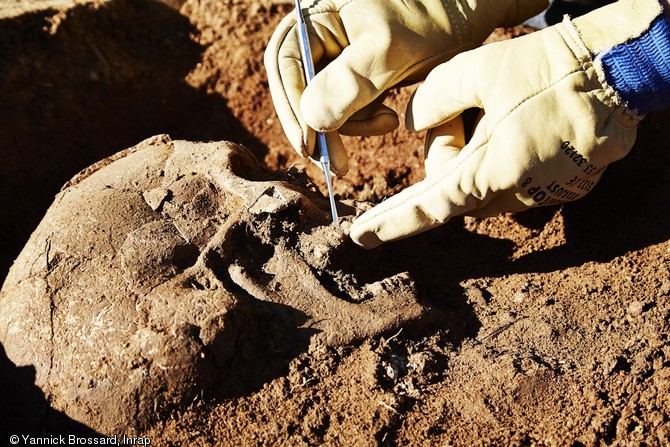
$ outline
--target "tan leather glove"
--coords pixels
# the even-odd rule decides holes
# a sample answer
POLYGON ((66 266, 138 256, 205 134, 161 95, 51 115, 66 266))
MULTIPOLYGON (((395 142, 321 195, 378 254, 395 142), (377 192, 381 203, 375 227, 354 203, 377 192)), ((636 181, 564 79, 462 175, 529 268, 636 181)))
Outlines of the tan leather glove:
POLYGON ((397 127, 398 119, 395 112, 381 104, 385 91, 401 82, 421 80, 433 68, 459 52, 472 48, 479 44, 498 26, 517 24, 545 8, 548 0, 307 0, 302 5, 309 33, 312 53, 316 68, 321 70, 307 88, 304 80, 294 13, 284 18, 271 38, 265 53, 265 61, 271 93, 278 115, 290 142, 303 157, 311 156, 314 151, 314 129, 327 133, 332 170, 343 175, 347 170, 347 155, 337 132, 350 135, 368 135, 383 134, 397 127))
POLYGON ((657 0, 621 0, 572 21, 566 18, 563 23, 517 39, 491 44, 460 55, 433 70, 411 100, 407 114, 408 128, 431 129, 427 138, 426 179, 383 202, 362 215, 352 225, 350 235, 355 242, 367 248, 431 229, 458 215, 486 216, 575 200, 587 194, 598 181, 607 165, 626 156, 635 141, 637 124, 641 118, 627 109, 619 96, 606 82, 602 67, 594 55, 641 35, 663 11, 657 0), (469 108, 481 108, 483 112, 470 140, 466 145, 460 113, 469 108))

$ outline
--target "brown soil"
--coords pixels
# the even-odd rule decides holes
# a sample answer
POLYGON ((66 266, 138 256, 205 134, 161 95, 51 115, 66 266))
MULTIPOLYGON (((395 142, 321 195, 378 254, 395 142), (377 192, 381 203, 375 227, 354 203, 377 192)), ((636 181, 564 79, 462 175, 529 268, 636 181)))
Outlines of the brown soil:
MULTIPOLYGON (((582 445, 667 445, 670 438, 670 219, 669 137, 668 113, 657 113, 643 121, 636 146, 628 157, 610 168, 595 191, 578 203, 487 219, 459 218, 440 229, 360 255, 356 273, 367 282, 405 272, 412 278, 424 303, 441 319, 341 346, 307 350, 291 344, 291 334, 274 325, 260 326, 258 368, 244 367, 244 376, 230 382, 226 392, 199 400, 143 433, 157 445, 582 445)), ((288 145, 272 107, 262 63, 262 51, 277 22, 292 9, 292 2, 271 0, 105 1, 0 1, 0 138, 2 142, 0 240, 2 278, 59 189, 76 171, 158 132, 188 140, 230 140, 244 145, 274 170, 283 171, 301 162, 288 145)), ((377 201, 422 178, 422 136, 401 129, 388 136, 345 140, 351 156, 351 172, 334 183, 341 199, 377 201)), ((34 371, 1 358, 3 425, 56 433, 88 430, 51 409, 33 383, 34 371)), ((390 101, 400 112, 412 89, 392 93, 390 101)), ((306 173, 320 186, 320 177, 314 166, 305 166, 306 173)))

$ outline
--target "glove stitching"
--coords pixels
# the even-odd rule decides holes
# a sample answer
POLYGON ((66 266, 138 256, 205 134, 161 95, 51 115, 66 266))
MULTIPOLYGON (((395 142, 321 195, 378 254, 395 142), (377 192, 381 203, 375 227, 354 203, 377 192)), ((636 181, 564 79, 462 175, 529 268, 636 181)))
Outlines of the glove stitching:
MULTIPOLYGON (((460 169, 475 154, 488 149, 488 145, 497 128, 521 106, 535 97, 549 91, 569 77, 576 74, 584 76, 591 80, 590 70, 594 70, 600 88, 583 93, 595 100, 595 105, 603 110, 608 117, 613 120, 615 124, 624 129, 630 129, 619 118, 639 120, 641 118, 626 108, 621 106, 618 96, 607 83, 603 81, 590 52, 582 40, 578 30, 566 15, 563 27, 557 27, 558 32, 564 40, 578 65, 578 67, 565 74, 555 81, 520 101, 508 111, 492 126, 492 130, 478 146, 473 148, 461 157, 456 163, 450 164, 447 171, 432 179, 428 178, 424 179, 425 185, 391 206, 367 217, 361 216, 355 224, 365 225, 376 220, 381 220, 383 216, 395 210, 406 206, 422 196, 427 194, 436 187, 440 187, 442 183, 460 169), (599 90, 604 92, 605 96, 598 94, 599 90), (577 48, 583 54, 578 54, 577 48), (618 111, 622 112, 620 116, 618 111)), ((419 209, 418 204, 411 207, 416 208, 415 212, 423 214, 434 222, 442 223, 448 221, 451 216, 446 219, 438 219, 424 208, 419 209)), ((481 194, 466 194, 481 202, 485 202, 481 194)))
MULTIPOLYGON (((361 224, 365 224, 384 215, 393 210, 402 207, 412 200, 424 194, 428 191, 439 185, 444 179, 452 174, 458 169, 474 155, 480 151, 488 148, 488 145, 493 134, 503 121, 507 120, 517 109, 527 102, 553 88, 569 77, 577 73, 581 73, 584 68, 583 67, 571 71, 547 86, 520 101, 507 112, 496 122, 492 125, 492 130, 486 137, 479 146, 474 148, 466 154, 456 163, 454 163, 450 170, 442 173, 439 177, 429 181, 427 185, 418 192, 407 197, 401 202, 390 208, 386 208, 379 213, 364 220, 357 219, 361 224)), ((448 219, 443 222, 431 215, 430 217, 436 222, 445 223, 448 219)), ((483 199, 474 194, 468 194, 483 202, 483 199)), ((597 102, 602 107, 609 111, 599 99, 597 102)), ((422 212, 427 215, 425 208, 422 212)), ((429 180, 427 177, 423 182, 429 180)))
POLYGON ((341 6, 336 10, 340 11, 345 7, 350 4, 355 2, 357 0, 348 0, 341 4, 341 6))
POLYGON ((441 0, 449 17, 455 28, 457 39, 458 39, 459 47, 464 45, 465 41, 464 37, 465 31, 467 24, 461 14, 454 14, 453 9, 452 11, 453 5, 449 0, 441 0))
MULTIPOLYGON (((438 59, 441 63, 451 58, 455 55, 465 50, 473 48, 472 42, 464 38, 465 30, 467 23, 461 14, 455 14, 450 4, 449 0, 441 0, 444 6, 451 23, 455 26, 455 33, 458 41, 458 45, 447 50, 434 53, 428 55, 409 66, 401 70, 396 70, 396 74, 388 84, 394 85, 398 82, 407 79, 413 73, 415 68, 424 64, 431 59, 438 59)), ((347 0, 338 7, 323 9, 309 13, 309 16, 315 16, 323 14, 339 13, 347 6, 358 1, 356 0, 347 0)), ((324 131, 331 131, 334 129, 328 129, 324 131)), ((349 37, 346 37, 347 42, 349 37)))
POLYGON ((319 1, 316 2, 307 8, 307 14, 305 14, 305 17, 318 15, 326 13, 339 13, 342 9, 348 5, 357 1, 358 0, 347 0, 342 2, 339 6, 331 2, 327 2, 325 5, 321 5, 319 1), (313 7, 314 11, 310 11, 313 7))
MULTIPOLYGON (((304 141, 306 136, 304 132, 298 116, 294 111, 293 107, 289 107, 291 110, 294 119, 298 125, 301 135, 301 141, 300 148, 303 156, 309 156, 306 150, 304 141)), ((290 101, 288 96, 284 91, 284 95, 288 104, 290 105, 290 101)), ((297 58, 291 58, 293 59, 301 63, 302 63, 302 60, 297 58)), ((283 79, 280 73, 280 79, 283 84, 283 79)))
MULTIPOLYGON (((286 104, 288 104, 295 122, 300 130, 300 155, 304 157, 308 157, 312 154, 308 154, 305 142, 306 135, 303 130, 298 117, 294 110, 290 105, 290 100, 286 91, 283 87, 281 91, 286 104)), ((285 32, 279 40, 278 48, 282 48, 288 35, 296 28, 296 23, 294 23, 290 26, 286 27, 285 32)), ((279 58, 274 58, 275 66, 275 71, 278 75, 281 85, 284 85, 284 81, 281 70, 279 68, 279 58)), ((302 60, 297 58, 290 58, 297 61, 302 65, 302 60)))
MULTIPOLYGON (((357 123, 370 121, 370 118, 367 118, 355 119, 350 118, 345 121, 348 123, 357 123)), ((372 116, 372 118, 374 118, 385 115, 396 116, 395 114, 389 111, 385 111, 383 112, 382 112, 372 116)))
POLYGON ((596 100, 596 104, 607 113, 619 127, 626 129, 636 126, 644 117, 627 107, 626 103, 609 83, 605 79, 604 72, 600 66, 598 58, 594 60, 591 52, 585 44, 582 39, 581 33, 569 16, 565 15, 562 23, 567 31, 563 32, 562 28, 557 28, 559 32, 568 45, 567 46, 581 67, 585 74, 591 69, 593 69, 604 93, 604 99, 594 95, 596 100), (583 54, 579 55, 575 52, 574 47, 567 42, 569 39, 583 54), (626 122, 619 119, 617 111, 619 111, 621 116, 626 122))
MULTIPOLYGON (((305 141, 307 136, 293 107, 290 106, 291 102, 285 89, 281 88, 284 103, 288 105, 294 120, 300 133, 300 144, 299 148, 301 156, 306 158, 312 155, 309 151, 305 141)), ((322 9, 314 12, 309 12, 310 8, 314 7, 315 5, 308 6, 305 17, 316 16, 322 14, 327 14, 340 11, 344 7, 357 0, 348 0, 339 7, 339 8, 329 2, 326 9, 322 9)), ((290 26, 286 26, 284 32, 278 40, 277 48, 279 49, 283 47, 288 36, 292 32, 296 29, 296 20, 292 18, 290 26)), ((281 85, 284 85, 284 80, 282 72, 279 68, 279 58, 274 58, 274 70, 278 77, 281 85)), ((287 57, 284 59, 293 59, 302 65, 302 59, 295 57, 287 57)))

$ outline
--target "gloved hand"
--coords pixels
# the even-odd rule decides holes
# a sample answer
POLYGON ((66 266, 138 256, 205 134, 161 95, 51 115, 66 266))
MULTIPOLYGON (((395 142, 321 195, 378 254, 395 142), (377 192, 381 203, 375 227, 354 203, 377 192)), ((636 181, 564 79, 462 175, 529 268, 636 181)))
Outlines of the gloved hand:
MULTIPOLYGON (((656 40, 656 44, 668 46, 667 24, 658 0, 621 0, 572 21, 566 18, 563 23, 517 39, 491 44, 460 55, 433 70, 415 93, 408 107, 407 126, 416 130, 429 129, 426 144, 426 178, 363 214, 351 225, 350 236, 355 242, 367 248, 429 230, 458 215, 486 216, 575 200, 587 194, 598 181, 607 165, 626 156, 636 139, 636 127, 642 116, 630 110, 634 104, 643 114, 649 109, 638 101, 664 97, 667 106, 670 94, 667 88, 662 95, 624 92, 624 82, 616 81, 627 69, 620 64, 624 55, 640 59, 623 65, 650 62, 643 49, 626 50, 629 41, 635 46, 649 37, 653 22, 665 26, 664 37, 656 40), (470 107, 484 110, 470 140, 466 145, 460 113, 470 107)), ((667 60, 657 55, 661 67, 655 70, 667 78, 667 60)))
POLYGON ((397 113, 382 105, 385 92, 403 81, 420 81, 431 69, 459 52, 477 46, 498 26, 517 24, 539 12, 548 4, 547 0, 306 0, 302 6, 310 37, 310 46, 317 71, 321 68, 307 89, 304 81, 294 12, 284 18, 272 36, 265 53, 265 63, 272 97, 278 114, 289 141, 304 158, 313 154, 315 137, 313 129, 326 132, 332 169, 335 173, 344 174, 348 168, 346 151, 336 130, 346 135, 368 135, 383 134, 398 126, 397 113))

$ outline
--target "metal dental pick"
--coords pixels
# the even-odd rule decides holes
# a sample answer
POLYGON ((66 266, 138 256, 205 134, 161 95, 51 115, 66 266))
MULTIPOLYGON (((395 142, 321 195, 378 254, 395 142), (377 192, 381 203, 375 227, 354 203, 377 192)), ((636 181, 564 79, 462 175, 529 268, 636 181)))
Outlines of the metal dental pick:
MULTIPOLYGON (((309 84, 315 76, 314 66, 310 48, 306 25, 299 0, 295 0, 298 30, 300 43, 300 49, 306 83, 309 84)), ((321 132, 316 132, 316 142, 320 155, 320 162, 325 175, 333 222, 334 226, 339 229, 338 217, 332 186, 329 157, 325 134, 321 132)))

